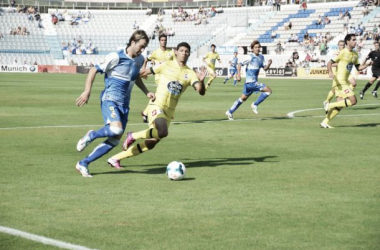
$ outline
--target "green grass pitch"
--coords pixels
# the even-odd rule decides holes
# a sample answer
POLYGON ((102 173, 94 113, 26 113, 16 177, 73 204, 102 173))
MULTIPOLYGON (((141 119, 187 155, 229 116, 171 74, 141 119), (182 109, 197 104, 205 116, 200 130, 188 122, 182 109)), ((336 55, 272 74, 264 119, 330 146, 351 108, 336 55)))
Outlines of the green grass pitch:
MULTIPOLYGON (((241 94, 242 84, 234 88, 231 80, 224 86, 221 78, 215 80, 210 89, 202 98, 191 87, 183 94, 176 111, 174 122, 170 125, 169 134, 153 151, 123 161, 124 170, 114 170, 106 164, 107 157, 120 151, 121 147, 116 148, 108 155, 91 164, 90 171, 95 178, 84 178, 75 171, 76 162, 91 152, 101 140, 95 141, 81 153, 76 152, 76 143, 88 129, 99 129, 102 125, 99 101, 99 95, 103 87, 103 78, 98 74, 89 104, 81 108, 75 107, 75 100, 83 90, 85 75, 33 74, 0 74, 0 183, 0 225, 61 241, 96 249, 197 250, 307 249, 356 250, 380 249, 380 170, 379 152, 380 102, 368 93, 356 106, 345 109, 330 123, 335 129, 320 129, 319 124, 325 115, 322 104, 331 85, 331 80, 273 79, 260 79, 273 89, 273 94, 259 106, 259 115, 254 115, 249 105, 259 96, 254 94, 234 113, 236 121, 228 121, 224 113, 241 94), (187 169, 186 179, 178 182, 170 181, 165 174, 165 165, 174 160, 182 161, 187 169), (287 113, 296 111, 295 118, 288 118, 287 113)), ((139 89, 134 87, 127 131, 137 131, 147 128, 141 121, 140 113, 148 101, 139 89)), ((14 250, 25 249, 54 249, 58 248, 0 232, 0 249, 14 250)), ((146 83, 154 91, 154 83, 150 78, 146 83)), ((366 81, 360 80, 357 88, 362 89, 366 81)))

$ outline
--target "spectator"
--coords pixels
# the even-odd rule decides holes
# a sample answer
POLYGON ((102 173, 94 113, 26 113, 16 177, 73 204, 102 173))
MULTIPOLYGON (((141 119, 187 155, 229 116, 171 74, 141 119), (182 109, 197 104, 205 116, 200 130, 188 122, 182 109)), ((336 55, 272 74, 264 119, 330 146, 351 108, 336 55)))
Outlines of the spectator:
POLYGON ((300 9, 303 9, 305 12, 307 8, 307 4, 306 1, 303 1, 301 5, 300 4, 300 9))
POLYGON ((0 32, 0 38, 4 38, 3 33, 0 32))
POLYGON ((282 54, 284 52, 284 48, 283 48, 281 43, 280 40, 277 44, 277 46, 275 50, 276 54, 282 54))
POLYGON ((320 15, 319 14, 318 18, 315 23, 317 25, 322 25, 322 19, 320 15))
POLYGON ((276 6, 277 11, 280 11, 281 7, 281 0, 275 0, 276 6))
POLYGON ((329 16, 325 16, 324 19, 323 24, 324 22, 324 25, 330 24, 331 22, 331 20, 327 17, 329 16))
POLYGON ((356 34, 356 31, 354 27, 352 26, 350 26, 350 28, 349 33, 352 34, 356 34))
POLYGON ((357 36, 361 36, 363 34, 363 30, 360 26, 359 24, 356 30, 355 29, 355 33, 357 36))
POLYGON ((292 54, 291 59, 290 59, 294 66, 295 67, 297 67, 299 64, 299 55, 296 48, 295 50, 294 48, 294 52, 292 54))
POLYGON ((369 14, 369 10, 368 5, 367 6, 366 5, 362 11, 362 14, 365 16, 369 14))
POLYGON ((348 10, 346 10, 344 16, 344 17, 348 17, 348 19, 351 19, 351 15, 348 10))
POLYGON ((324 40, 323 38, 319 45, 320 54, 322 55, 326 55, 327 53, 327 46, 325 38, 324 40))
POLYGON ((56 15, 52 15, 52 22, 55 26, 58 22, 58 19, 56 15))
POLYGON ((343 13, 341 9, 339 15, 338 20, 344 19, 343 18, 343 13))
POLYGON ((316 53, 315 53, 311 55, 311 62, 319 62, 319 60, 316 53))
POLYGON ((138 30, 139 28, 138 24, 137 26, 137 21, 135 20, 133 24, 133 27, 131 27, 135 30, 138 30))
POLYGON ((272 0, 272 11, 275 11, 276 7, 276 0, 272 0))
POLYGON ((16 5, 16 1, 15 0, 11 0, 10 3, 10 7, 14 8, 16 5))
POLYGON ((272 30, 271 35, 272 40, 273 39, 277 37, 277 35, 275 31, 276 30, 272 30))
POLYGON ((361 50, 364 46, 364 43, 363 38, 360 38, 358 43, 357 44, 357 48, 358 46, 361 50))

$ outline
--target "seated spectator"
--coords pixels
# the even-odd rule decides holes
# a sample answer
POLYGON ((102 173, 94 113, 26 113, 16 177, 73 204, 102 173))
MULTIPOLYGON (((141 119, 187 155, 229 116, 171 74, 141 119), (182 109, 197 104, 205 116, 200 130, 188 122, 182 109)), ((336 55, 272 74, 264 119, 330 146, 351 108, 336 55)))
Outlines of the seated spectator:
POLYGON ((145 14, 149 16, 152 14, 152 9, 147 8, 147 9, 145 14))
POLYGON ((319 14, 318 18, 315 23, 317 25, 322 25, 322 19, 320 15, 319 14))
POLYGON ((316 53, 312 54, 311 55, 311 62, 319 62, 319 60, 316 53))
POLYGON ((294 49, 294 53, 293 51, 292 55, 290 59, 293 64, 294 67, 297 67, 299 64, 299 55, 296 49, 294 49))
POLYGON ((303 9, 305 12, 307 8, 307 4, 306 1, 303 1, 301 5, 300 4, 300 9, 303 9))
POLYGON ((56 25, 58 22, 58 18, 56 17, 58 16, 52 15, 52 20, 51 20, 54 25, 56 25))
POLYGON ((304 35, 304 41, 305 39, 309 40, 310 38, 308 32, 306 31, 304 35))
POLYGON ((348 10, 346 10, 344 16, 344 17, 348 17, 348 19, 351 19, 351 15, 348 10))
POLYGON ((359 24, 356 30, 355 29, 355 33, 357 36, 361 36, 363 34, 363 30, 360 26, 359 24))
POLYGON ((134 30, 138 30, 139 28, 138 24, 137 26, 137 21, 135 20, 132 27, 134 30))
POLYGON ((273 39, 277 37, 277 35, 275 31, 276 30, 272 30, 271 35, 272 40, 273 39))
POLYGON ((323 21, 324 25, 326 25, 331 23, 331 20, 327 17, 329 16, 325 16, 324 20, 323 21))
POLYGON ((325 60, 324 61, 322 58, 320 67, 325 68, 323 67, 327 67, 325 60))
POLYGON ((277 46, 275 50, 276 54, 282 54, 284 52, 284 48, 282 46, 281 42, 279 41, 276 46, 277 46))
POLYGON ((342 20, 343 18, 343 13, 341 9, 339 15, 338 20, 342 20))
POLYGON ((362 11, 362 14, 365 16, 369 14, 369 10, 368 5, 367 6, 366 5, 362 11))
POLYGON ((0 31, 0 38, 4 38, 3 32, 2 34, 0 31))
POLYGON ((361 49, 364 47, 364 43, 363 38, 360 38, 358 44, 357 42, 357 46, 361 49))

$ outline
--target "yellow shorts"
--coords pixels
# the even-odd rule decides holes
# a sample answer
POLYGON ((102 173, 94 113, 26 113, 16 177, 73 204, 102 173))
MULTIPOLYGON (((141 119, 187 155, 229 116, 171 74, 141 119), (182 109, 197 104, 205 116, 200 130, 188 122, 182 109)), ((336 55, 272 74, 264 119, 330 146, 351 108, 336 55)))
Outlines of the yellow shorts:
POLYGON ((149 128, 155 128, 155 125, 154 120, 158 118, 163 118, 165 119, 167 123, 167 126, 168 128, 172 119, 170 116, 166 115, 166 114, 163 109, 153 104, 149 104, 148 107, 147 111, 149 124, 149 128))
POLYGON ((345 84, 341 85, 335 86, 335 96, 338 97, 345 98, 350 97, 355 95, 353 91, 348 84, 345 84))
POLYGON ((215 69, 211 67, 207 66, 206 69, 207 67, 207 71, 209 75, 215 75, 215 69))

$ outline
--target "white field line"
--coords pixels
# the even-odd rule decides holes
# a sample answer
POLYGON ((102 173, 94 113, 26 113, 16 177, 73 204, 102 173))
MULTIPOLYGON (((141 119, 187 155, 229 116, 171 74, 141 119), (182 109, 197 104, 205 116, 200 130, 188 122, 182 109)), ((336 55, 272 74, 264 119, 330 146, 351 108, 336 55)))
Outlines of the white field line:
POLYGON ((91 249, 83 246, 77 245, 72 244, 60 241, 33 234, 32 234, 18 230, 6 227, 0 226, 0 232, 28 239, 34 241, 42 243, 46 245, 50 245, 65 249, 76 250, 94 250, 96 249, 91 249))
MULTIPOLYGON (((297 110, 295 111, 289 112, 287 115, 287 117, 291 118, 295 118, 295 114, 308 111, 321 110, 325 109, 323 108, 314 108, 312 109, 297 110)), ((358 115, 339 115, 342 116, 358 116, 375 115, 380 115, 378 114, 364 114, 360 115, 360 114, 358 115)), ((373 103, 375 104, 368 104, 356 105, 356 107, 359 106, 378 106, 379 104, 375 103, 377 104, 373 103)), ((326 117, 324 116, 308 116, 311 117, 326 117)))

